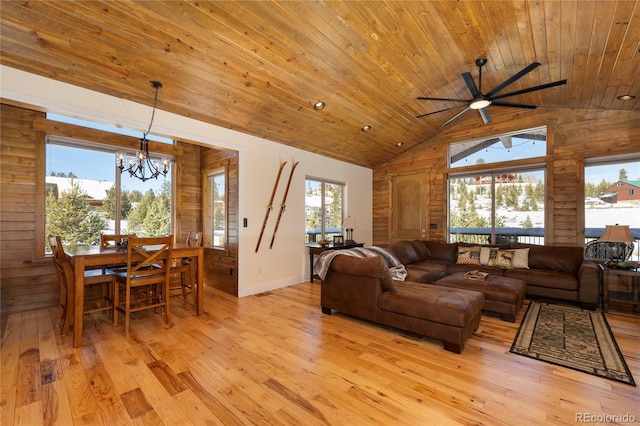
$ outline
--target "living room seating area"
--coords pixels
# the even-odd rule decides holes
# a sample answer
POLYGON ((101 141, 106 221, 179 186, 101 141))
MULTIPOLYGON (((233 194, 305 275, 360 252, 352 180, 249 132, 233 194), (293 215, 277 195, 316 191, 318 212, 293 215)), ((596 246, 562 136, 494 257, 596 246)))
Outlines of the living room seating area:
POLYGON ((478 326, 482 311, 497 314, 504 320, 513 322, 524 303, 525 295, 563 300, 581 304, 585 308, 593 310, 599 302, 601 273, 596 263, 584 259, 582 247, 556 247, 517 243, 498 246, 486 246, 418 240, 406 240, 383 245, 398 261, 390 263, 379 256, 363 257, 361 252, 351 254, 349 250, 341 250, 339 255, 334 255, 322 282, 321 303, 323 313, 330 314, 333 309, 354 316, 440 340, 447 350, 459 353, 463 350, 465 340, 478 326), (390 271, 390 265, 403 264, 407 272, 405 280, 394 279, 390 271), (468 277, 469 272, 479 272, 479 277, 468 277))

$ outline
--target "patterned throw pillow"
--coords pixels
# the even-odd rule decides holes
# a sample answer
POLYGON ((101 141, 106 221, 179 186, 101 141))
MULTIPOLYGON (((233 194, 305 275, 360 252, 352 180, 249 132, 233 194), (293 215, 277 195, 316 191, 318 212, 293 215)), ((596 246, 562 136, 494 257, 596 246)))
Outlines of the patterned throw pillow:
POLYGON ((465 264, 480 265, 480 246, 459 246, 458 251, 457 264, 465 264))
MULTIPOLYGON (((495 250, 495 257, 491 258, 491 253, 490 256, 489 265, 498 267, 502 269, 513 269, 513 259, 515 256, 514 250, 495 250)), ((492 249, 492 254, 494 252, 492 249)))
MULTIPOLYGON (((480 256, 480 264, 483 265, 489 265, 490 259, 495 259, 496 257, 496 253, 499 248, 497 247, 481 247, 480 256)), ((490 266, 495 266, 495 263, 494 264, 490 266)))

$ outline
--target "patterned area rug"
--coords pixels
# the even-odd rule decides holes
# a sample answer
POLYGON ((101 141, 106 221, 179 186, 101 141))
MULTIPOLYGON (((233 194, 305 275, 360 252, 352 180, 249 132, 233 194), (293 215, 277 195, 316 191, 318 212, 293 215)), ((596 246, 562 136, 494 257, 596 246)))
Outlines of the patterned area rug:
POLYGON ((577 308, 531 301, 512 346, 510 352, 627 384, 636 386, 633 378, 614 338, 604 314, 600 312, 584 310, 577 308))

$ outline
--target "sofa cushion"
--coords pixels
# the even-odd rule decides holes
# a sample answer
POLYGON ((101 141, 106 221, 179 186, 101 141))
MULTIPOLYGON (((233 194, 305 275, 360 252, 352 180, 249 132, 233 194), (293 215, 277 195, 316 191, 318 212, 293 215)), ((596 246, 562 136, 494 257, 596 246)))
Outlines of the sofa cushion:
POLYGON ((416 263, 406 266, 407 276, 404 281, 410 281, 424 283, 432 283, 442 278, 447 275, 447 266, 444 264, 440 264, 433 261, 425 261, 416 263))
POLYGON ((383 291, 394 291, 394 282, 388 267, 382 257, 376 256, 364 258, 359 258, 345 255, 343 256, 336 256, 331 262, 330 269, 341 273, 359 276, 366 276, 380 278, 383 291))
POLYGON ((510 248, 530 248, 529 255, 529 267, 532 269, 548 269, 548 270, 565 272, 569 274, 576 275, 584 258, 583 247, 577 247, 545 246, 524 244, 518 243, 513 243, 510 248))
POLYGON ((455 243, 451 243, 436 241, 425 241, 424 244, 430 252, 432 259, 444 260, 452 263, 456 263, 458 251, 458 245, 455 243))
POLYGON ((579 282, 576 275, 571 274, 564 272, 553 271, 544 269, 513 269, 504 271, 504 276, 506 277, 520 279, 527 282, 527 285, 531 287, 540 287, 573 291, 577 291, 579 287, 579 282))
POLYGON ((461 264, 466 264, 481 265, 480 256, 481 248, 478 246, 458 246, 458 251, 456 263, 461 264))
POLYGON ((429 252, 421 241, 400 241, 390 245, 390 250, 397 258, 401 264, 406 265, 421 261, 429 257, 429 252))
POLYGON ((482 272, 486 272, 492 275, 500 276, 504 275, 504 270, 500 268, 491 266, 483 265, 457 264, 449 264, 447 267, 447 275, 453 274, 457 272, 467 272, 473 270, 477 270, 482 272))

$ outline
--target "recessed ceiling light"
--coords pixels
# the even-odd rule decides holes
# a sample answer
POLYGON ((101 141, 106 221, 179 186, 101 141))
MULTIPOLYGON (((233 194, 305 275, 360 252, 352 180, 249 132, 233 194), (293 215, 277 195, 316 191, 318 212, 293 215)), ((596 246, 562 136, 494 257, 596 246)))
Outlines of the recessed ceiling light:
POLYGON ((363 132, 369 132, 367 131, 371 130, 372 126, 370 125, 366 125, 361 128, 362 133, 363 132))
POLYGON ((398 142, 396 145, 396 147, 400 147, 404 145, 404 143, 402 142, 398 142))
POLYGON ((324 101, 319 101, 315 103, 313 107, 316 110, 321 110, 325 108, 326 104, 324 101))
POLYGON ((621 95, 616 98, 623 101, 631 100, 635 99, 635 96, 631 95, 621 95))

